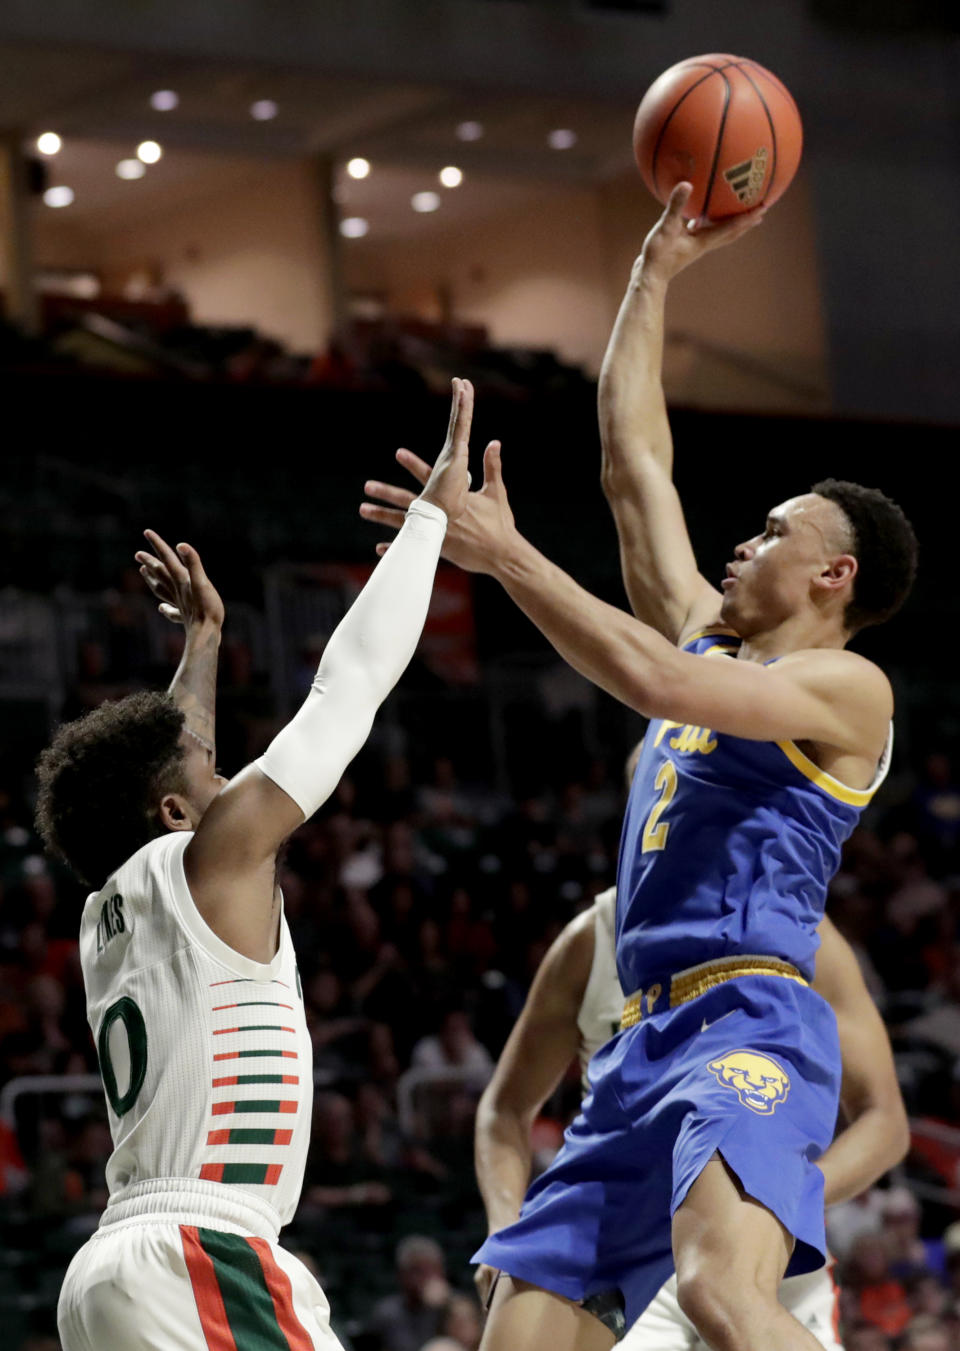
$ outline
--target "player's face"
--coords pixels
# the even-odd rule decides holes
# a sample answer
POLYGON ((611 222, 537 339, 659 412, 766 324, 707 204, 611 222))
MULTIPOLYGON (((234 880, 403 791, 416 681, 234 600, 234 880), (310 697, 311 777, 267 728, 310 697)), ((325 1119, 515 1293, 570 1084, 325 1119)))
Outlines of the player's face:
POLYGON ((789 500, 770 510, 763 532, 736 546, 734 561, 727 565, 727 577, 721 582, 724 594, 721 617, 743 637, 773 629, 802 610, 809 602, 812 584, 830 565, 831 561, 849 548, 845 520, 838 506, 812 492, 789 500))
POLYGON ((198 821, 228 780, 217 771, 214 753, 184 730, 179 740, 184 752, 184 775, 187 787, 187 796, 198 821))

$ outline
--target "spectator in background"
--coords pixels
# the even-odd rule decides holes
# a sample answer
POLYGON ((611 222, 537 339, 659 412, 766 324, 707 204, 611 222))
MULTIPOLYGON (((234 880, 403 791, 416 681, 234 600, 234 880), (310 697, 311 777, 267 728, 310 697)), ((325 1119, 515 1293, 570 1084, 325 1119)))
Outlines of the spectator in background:
POLYGON ((893 1187, 884 1195, 882 1233, 886 1242, 891 1274, 902 1282, 927 1271, 931 1264, 924 1243, 919 1237, 921 1214, 920 1206, 912 1192, 903 1187, 893 1187))
POLYGON ((910 1322, 900 1342, 900 1351, 952 1351, 950 1334, 944 1324, 931 1315, 921 1315, 910 1322))
POLYGON ((488 1051, 474 1036, 468 1015, 462 1009, 451 1009, 445 1014, 439 1033, 423 1037, 413 1048, 412 1065, 416 1068, 441 1072, 456 1069, 463 1071, 464 1078, 470 1087, 481 1090, 491 1078, 494 1066, 488 1051))
POLYGON ((439 1335, 450 1292, 446 1277, 444 1253, 434 1239, 412 1234, 400 1242, 396 1250, 396 1274, 399 1291, 382 1299, 374 1308, 368 1329, 378 1340, 379 1351, 420 1351, 424 1344, 439 1335))
POLYGON ((353 1106, 348 1098, 340 1094, 327 1092, 317 1095, 313 1115, 313 1138, 307 1165, 305 1199, 309 1205, 327 1208, 367 1206, 383 1206, 391 1201, 391 1192, 379 1176, 380 1168, 364 1156, 353 1106))
POLYGON ((885 1333, 875 1325, 861 1320, 845 1330, 844 1343, 845 1351, 891 1351, 892 1343, 885 1333))
POLYGON ((874 1234, 880 1231, 883 1217, 884 1193, 874 1187, 849 1200, 830 1207, 826 1217, 826 1227, 830 1252, 842 1263, 847 1257, 855 1241, 863 1234, 874 1234))
POLYGON ((451 1297, 444 1311, 441 1329, 444 1336, 452 1340, 455 1346, 463 1351, 477 1351, 482 1334, 482 1323, 480 1311, 477 1301, 472 1295, 455 1293, 451 1297))
POLYGON ((862 1234, 853 1243, 844 1272, 843 1282, 848 1292, 848 1309, 852 1306, 860 1320, 874 1325, 891 1337, 897 1337, 910 1321, 912 1313, 904 1287, 891 1273, 885 1238, 880 1234, 862 1234))

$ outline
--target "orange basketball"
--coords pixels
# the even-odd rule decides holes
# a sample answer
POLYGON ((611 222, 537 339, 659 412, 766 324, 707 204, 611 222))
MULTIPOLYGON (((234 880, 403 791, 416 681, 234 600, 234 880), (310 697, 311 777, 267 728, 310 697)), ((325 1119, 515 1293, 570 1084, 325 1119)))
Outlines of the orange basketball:
POLYGON ((684 213, 692 219, 718 220, 778 201, 797 172, 802 150, 802 123, 794 100, 780 79, 754 61, 725 54, 711 54, 688 59, 666 70, 650 87, 638 108, 634 126, 634 151, 640 172, 649 190, 663 203, 678 182, 688 180, 695 187, 684 213))

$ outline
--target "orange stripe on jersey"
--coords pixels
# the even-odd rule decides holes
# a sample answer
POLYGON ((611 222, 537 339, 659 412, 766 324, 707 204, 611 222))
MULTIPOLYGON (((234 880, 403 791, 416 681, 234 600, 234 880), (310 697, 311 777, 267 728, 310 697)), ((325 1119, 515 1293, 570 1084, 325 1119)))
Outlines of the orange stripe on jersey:
POLYGON ((314 1351, 314 1342, 297 1317, 294 1308, 291 1282, 287 1274, 278 1264, 267 1242, 259 1238, 247 1238, 248 1243, 258 1255, 267 1287, 272 1299, 278 1324, 289 1345, 291 1351, 314 1351))
POLYGON ((278 1031, 290 1033, 295 1033, 295 1028, 277 1025, 248 1025, 246 1026, 236 1026, 220 1029, 215 1029, 212 1035, 222 1035, 247 1031, 278 1031))
POLYGON ((242 1100, 230 1100, 214 1103, 211 1110, 213 1115, 256 1113, 279 1113, 288 1114, 295 1113, 298 1109, 298 1104, 296 1100, 268 1100, 264 1099, 242 1100))
POLYGON ((202 1165, 199 1175, 201 1179, 222 1182, 223 1176, 224 1164, 220 1163, 214 1164, 206 1164, 202 1165))
POLYGON ((203 1249, 196 1226, 179 1225, 182 1246, 201 1325, 208 1351, 237 1351, 236 1343, 230 1328, 222 1295, 217 1281, 213 1261, 203 1249))
POLYGON ((219 1006, 213 1006, 211 1011, 222 1011, 244 1007, 280 1007, 288 1010, 292 1010, 293 1006, 276 1001, 242 1001, 219 1006))
POLYGON ((266 1170, 264 1181, 264 1185, 275 1185, 279 1180, 284 1165, 269 1165, 266 1170))
POLYGON ((259 1056, 276 1056, 297 1059, 298 1055, 297 1051, 267 1049, 259 1051, 247 1050, 236 1050, 229 1052, 217 1053, 213 1056, 214 1061, 242 1058, 255 1058, 259 1056))
POLYGON ((211 1081, 214 1088, 250 1083, 268 1083, 299 1084, 299 1075, 275 1075, 271 1074, 257 1075, 248 1075, 237 1074, 228 1076, 216 1077, 211 1081))

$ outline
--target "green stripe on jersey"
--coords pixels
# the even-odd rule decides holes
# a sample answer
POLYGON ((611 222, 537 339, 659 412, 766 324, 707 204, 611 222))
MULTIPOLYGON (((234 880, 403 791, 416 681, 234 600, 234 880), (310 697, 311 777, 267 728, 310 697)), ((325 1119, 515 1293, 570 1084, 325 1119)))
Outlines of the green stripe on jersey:
MULTIPOLYGON (((274 1128, 231 1128, 229 1132, 227 1144, 257 1144, 272 1145, 276 1143, 276 1132, 274 1128)), ((227 1178, 225 1174, 223 1181, 254 1180, 248 1179, 227 1178)), ((224 1165, 225 1169, 232 1165, 224 1165)), ((262 1177, 256 1180, 263 1181, 262 1177)))
POLYGON ((280 1113, 282 1105, 281 1100, 247 1100, 243 1101, 234 1101, 233 1108, 233 1113, 254 1113, 258 1112, 271 1113, 280 1113))
MULTIPOLYGON (((257 1253, 242 1237, 215 1230, 200 1228, 198 1234, 202 1247, 212 1260, 230 1328, 238 1351, 289 1351, 289 1344, 278 1324, 272 1299, 257 1253)), ((251 1181, 247 1178, 227 1177, 228 1170, 250 1168, 262 1172, 264 1167, 256 1165, 225 1165, 224 1181, 251 1181)))
POLYGON ((256 1050, 244 1049, 235 1053, 237 1058, 254 1058, 260 1056, 270 1056, 277 1057, 283 1055, 282 1051, 278 1049, 270 1049, 256 1050))
POLYGON ((267 1172, 270 1165, 266 1164, 234 1163, 228 1163, 223 1165, 222 1183, 265 1184, 267 1172))
POLYGON ((284 1082, 284 1076, 279 1074, 244 1074, 235 1076, 237 1085, 250 1084, 257 1084, 280 1083, 284 1082))

